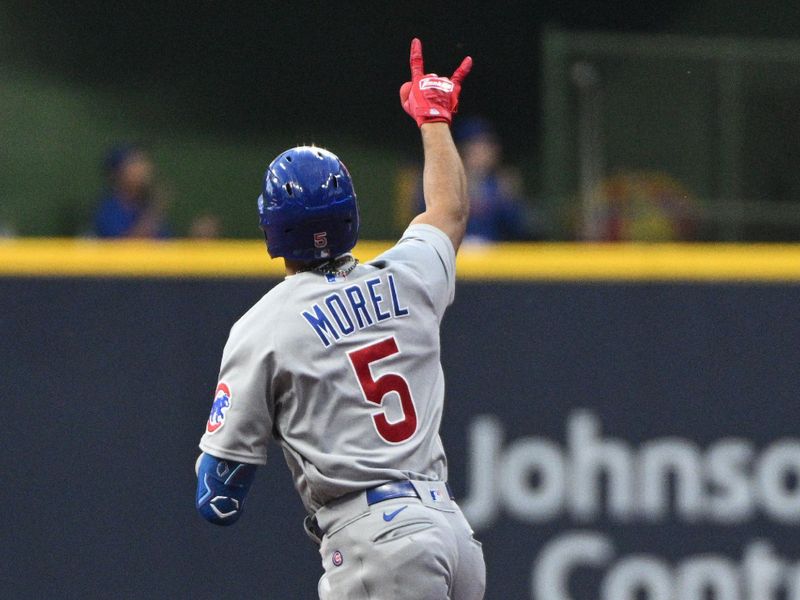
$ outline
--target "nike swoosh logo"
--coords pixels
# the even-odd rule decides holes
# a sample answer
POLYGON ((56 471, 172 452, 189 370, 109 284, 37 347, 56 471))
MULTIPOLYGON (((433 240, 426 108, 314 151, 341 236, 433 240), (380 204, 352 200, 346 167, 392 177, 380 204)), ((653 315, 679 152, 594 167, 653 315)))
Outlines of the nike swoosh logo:
POLYGON ((384 511, 383 516, 384 521, 389 522, 393 520, 400 512, 407 508, 407 505, 405 505, 392 512, 388 513, 384 511))

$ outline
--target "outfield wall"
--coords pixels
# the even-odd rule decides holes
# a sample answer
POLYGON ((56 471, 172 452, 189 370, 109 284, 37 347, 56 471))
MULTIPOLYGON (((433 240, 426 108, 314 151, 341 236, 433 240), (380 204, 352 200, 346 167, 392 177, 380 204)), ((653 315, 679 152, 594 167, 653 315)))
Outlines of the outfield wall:
MULTIPOLYGON (((457 299, 443 323, 443 353, 448 391, 442 434, 451 462, 451 482, 488 556, 488 599, 587 600, 673 599, 758 600, 800 597, 800 343, 800 254, 797 247, 613 247, 527 246, 463 254, 457 299), (509 279, 502 265, 517 264, 517 278, 509 279)), ((194 514, 194 460, 215 384, 219 358, 230 324, 279 279, 258 245, 205 247, 199 259, 177 243, 152 246, 98 245, 89 256, 54 242, 0 244, 0 377, 6 398, 1 440, 7 468, 1 493, 7 519, 1 561, 4 594, 17 598, 313 598, 321 569, 316 551, 301 530, 303 512, 277 447, 259 474, 242 521, 227 530, 208 525, 194 514), (229 278, 203 268, 216 253, 251 264, 263 277, 228 263, 229 278)), ((376 246, 363 249, 365 257, 381 249, 376 246)))

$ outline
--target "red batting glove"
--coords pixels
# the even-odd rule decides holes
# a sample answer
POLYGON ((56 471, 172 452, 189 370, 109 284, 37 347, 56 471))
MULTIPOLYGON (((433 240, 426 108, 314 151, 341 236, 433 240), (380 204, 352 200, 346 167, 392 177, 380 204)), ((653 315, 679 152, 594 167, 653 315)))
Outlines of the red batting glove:
POLYGON ((422 47, 420 40, 415 38, 411 41, 410 62, 412 80, 403 84, 400 89, 401 106, 417 123, 421 127, 424 123, 437 122, 451 123, 453 114, 457 112, 459 95, 461 90, 461 83, 473 66, 471 57, 466 57, 450 78, 440 77, 435 74, 424 74, 422 47))

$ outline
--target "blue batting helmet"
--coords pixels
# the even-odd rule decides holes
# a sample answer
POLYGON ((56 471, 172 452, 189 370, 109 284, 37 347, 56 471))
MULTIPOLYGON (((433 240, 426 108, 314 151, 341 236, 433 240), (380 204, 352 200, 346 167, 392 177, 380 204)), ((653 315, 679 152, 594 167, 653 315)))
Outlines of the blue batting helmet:
POLYGON ((258 204, 261 228, 265 233, 268 251, 271 257, 283 257, 301 261, 310 261, 337 256, 352 249, 357 241, 359 228, 359 217, 356 197, 348 170, 336 155, 324 149, 311 146, 299 146, 286 151, 273 160, 266 171, 258 204))

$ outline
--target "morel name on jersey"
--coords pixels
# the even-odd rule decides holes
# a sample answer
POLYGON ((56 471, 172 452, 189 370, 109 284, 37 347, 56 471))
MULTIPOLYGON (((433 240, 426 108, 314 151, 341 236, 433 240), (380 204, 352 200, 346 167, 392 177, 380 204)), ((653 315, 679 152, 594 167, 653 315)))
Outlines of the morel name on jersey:
POLYGON ((409 316, 409 308, 401 306, 397 284, 392 274, 386 274, 381 276, 359 282, 330 294, 320 303, 315 303, 309 310, 303 311, 302 315, 318 336, 325 348, 358 330, 362 330, 389 319, 409 316))

